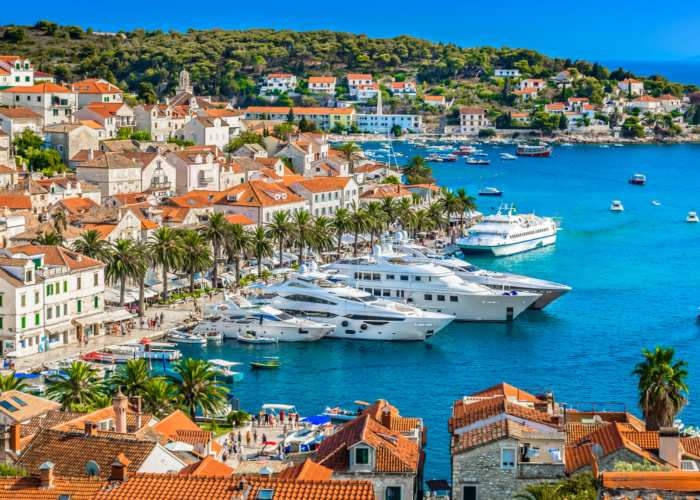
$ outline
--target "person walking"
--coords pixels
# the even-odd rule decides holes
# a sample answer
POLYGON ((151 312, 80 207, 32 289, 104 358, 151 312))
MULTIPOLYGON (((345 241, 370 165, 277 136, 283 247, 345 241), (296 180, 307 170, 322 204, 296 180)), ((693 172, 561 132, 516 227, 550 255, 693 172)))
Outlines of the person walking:
POLYGON ((254 431, 253 436, 253 438, 254 446, 257 447, 257 443, 258 437, 257 431, 254 431))
POLYGON ((299 426, 299 414, 297 413, 295 413, 295 422, 297 429, 299 426))
POLYGON ((144 325, 144 320, 142 316, 140 319, 140 326, 142 330, 144 325))
POLYGON ((265 434, 263 432, 262 437, 262 443, 263 443, 267 442, 267 438, 265 434))
POLYGON ((247 431, 246 436, 246 442, 248 447, 250 447, 251 442, 251 438, 250 431, 247 431))

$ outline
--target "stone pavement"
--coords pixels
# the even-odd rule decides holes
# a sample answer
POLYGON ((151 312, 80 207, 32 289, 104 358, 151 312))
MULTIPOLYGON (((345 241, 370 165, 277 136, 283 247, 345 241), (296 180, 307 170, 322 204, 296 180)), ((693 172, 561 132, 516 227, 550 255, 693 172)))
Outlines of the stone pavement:
MULTIPOLYGON (((233 432, 237 438, 239 431, 243 440, 241 440, 242 445, 238 452, 248 455, 254 455, 260 452, 262 448, 263 434, 268 442, 273 442, 278 443, 282 441, 285 435, 284 433, 285 429, 283 426, 263 426, 259 427, 256 425, 252 427, 249 423, 243 427, 235 428, 233 432), (257 445, 253 439, 254 431, 258 433, 257 445), (246 437, 249 432, 252 440, 248 446, 246 437)), ((234 469, 239 463, 236 454, 232 454, 232 456, 228 456, 226 464, 234 469)), ((226 441, 230 439, 230 433, 222 435, 215 439, 218 442, 223 445, 226 441)), ((273 449, 272 445, 265 447, 266 452, 273 449)), ((296 430, 296 426, 294 429, 287 427, 287 434, 291 430, 296 430)))
MULTIPOLYGON (((190 317, 190 312, 194 312, 194 303, 190 302, 169 308, 165 307, 149 307, 143 319, 164 313, 164 320, 159 330, 151 330, 145 327, 140 329, 139 317, 134 317, 131 335, 107 335, 90 338, 87 346, 75 344, 71 344, 28 356, 17 358, 15 370, 19 372, 33 371, 40 368, 46 363, 55 362, 67 358, 102 349, 107 346, 121 344, 127 342, 139 341, 143 338, 152 338, 157 339, 163 337, 167 331, 184 325, 184 320, 190 317)), ((213 301, 208 298, 198 301, 199 307, 206 307, 210 305, 223 302, 223 294, 215 295, 213 301)))

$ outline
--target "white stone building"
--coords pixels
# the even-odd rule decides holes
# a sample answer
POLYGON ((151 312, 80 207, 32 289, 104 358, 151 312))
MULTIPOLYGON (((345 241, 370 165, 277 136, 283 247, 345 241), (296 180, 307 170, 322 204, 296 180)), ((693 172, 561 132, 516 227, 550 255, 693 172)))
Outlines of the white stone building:
POLYGON ((276 90, 280 93, 293 92, 297 83, 297 77, 291 74, 269 74, 268 76, 263 78, 263 83, 260 90, 260 95, 268 95, 273 94, 276 90))
POLYGON ((485 108, 460 107, 460 132, 465 134, 470 133, 476 133, 480 130, 487 128, 491 125, 485 115, 485 108))
POLYGON ((327 94, 332 95, 335 93, 336 77, 309 77, 308 89, 311 94, 327 94))
POLYGON ((527 78, 519 81, 518 87, 519 90, 523 90, 531 88, 538 90, 542 90, 546 87, 546 83, 544 80, 540 79, 527 78))
POLYGON ((170 151, 166 154, 166 158, 169 163, 175 167, 176 173, 175 191, 181 196, 194 190, 201 190, 220 191, 220 163, 212 153, 207 151, 187 150, 181 150, 177 151, 170 151))
POLYGON ((415 98, 417 93, 416 86, 414 82, 391 82, 391 88, 392 96, 402 98, 415 98))
POLYGON ((87 120, 91 120, 101 125, 105 131, 105 138, 109 139, 116 137, 119 130, 124 127, 135 128, 135 119, 133 110, 126 103, 108 103, 94 102, 78 110, 74 115, 75 120, 82 121, 87 120))
POLYGON ((361 102, 365 102, 376 97, 380 92, 379 85, 375 84, 371 84, 367 85, 358 85, 356 88, 356 92, 355 96, 357 101, 361 102))
POLYGON ((504 77, 516 78, 520 77, 520 71, 517 69, 495 69, 494 72, 494 76, 498 78, 506 78, 504 77))
POLYGON ((185 139, 192 140, 197 145, 213 145, 223 150, 229 142, 231 138, 230 131, 231 127, 227 121, 220 117, 200 116, 196 116, 184 126, 185 139))
MULTIPOLYGON (((17 56, 0 56, 0 89, 12 87, 30 87, 35 85, 34 79, 35 69, 29 59, 24 59, 17 56)), ((2 102, 2 104, 10 104, 7 102, 2 102)))
POLYGON ((388 134, 394 126, 398 124, 405 133, 410 129, 417 133, 422 127, 422 117, 418 115, 366 114, 359 114, 357 117, 357 125, 360 130, 364 132, 371 133, 388 134))
POLYGON ((69 118, 77 109, 77 103, 76 94, 68 88, 49 83, 42 83, 27 87, 13 87, 2 91, 2 104, 9 104, 19 105, 31 110, 43 117, 44 126, 48 126, 67 122, 69 118))
POLYGON ((349 92, 352 96, 356 96, 358 92, 358 87, 362 85, 370 85, 373 83, 371 74, 348 74, 347 77, 349 92))
POLYGON ((0 129, 8 134, 10 143, 24 132, 28 128, 35 136, 43 137, 43 117, 35 112, 26 108, 13 105, 7 108, 0 108, 0 129))
POLYGON ((76 175, 78 180, 84 180, 100 189, 103 198, 109 196, 120 193, 142 192, 142 172, 143 164, 122 156, 117 153, 88 150, 88 160, 76 166, 76 175))
POLYGON ((290 185, 289 189, 296 194, 309 202, 309 211, 315 216, 329 217, 333 215, 336 210, 340 208, 350 208, 353 202, 358 205, 358 184, 350 177, 314 177, 316 178, 299 180, 290 185))
POLYGON ((141 105, 133 108, 135 123, 134 131, 146 131, 150 132, 152 141, 164 141, 171 137, 184 138, 184 130, 186 122, 189 121, 190 116, 183 113, 169 105, 141 105))
POLYGON ((643 82, 635 79, 626 79, 618 82, 618 88, 623 91, 635 95, 639 95, 643 94, 644 86, 643 82))
POLYGON ((276 212, 283 211, 291 215, 295 212, 302 211, 308 211, 308 201, 295 194, 282 183, 272 179, 266 181, 260 180, 252 180, 231 188, 221 193, 219 197, 214 199, 215 212, 219 213, 244 215, 256 223, 268 223, 276 212))
POLYGON ((114 85, 105 80, 93 78, 77 82, 71 85, 71 89, 77 94, 77 103, 79 109, 92 103, 121 103, 123 100, 123 91, 114 85))

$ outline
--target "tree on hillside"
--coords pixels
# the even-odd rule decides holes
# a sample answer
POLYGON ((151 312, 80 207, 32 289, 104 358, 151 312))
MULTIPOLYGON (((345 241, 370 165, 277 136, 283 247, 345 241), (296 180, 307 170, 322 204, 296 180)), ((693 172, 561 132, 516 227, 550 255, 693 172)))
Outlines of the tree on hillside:
POLYGON ((289 112, 287 118, 287 123, 292 124, 294 124, 295 118, 294 111, 293 113, 293 108, 290 107, 289 112))
POLYGON ((154 88, 152 84, 147 82, 141 82, 139 87, 138 98, 143 101, 147 104, 151 105, 157 103, 157 96, 155 92, 154 88))

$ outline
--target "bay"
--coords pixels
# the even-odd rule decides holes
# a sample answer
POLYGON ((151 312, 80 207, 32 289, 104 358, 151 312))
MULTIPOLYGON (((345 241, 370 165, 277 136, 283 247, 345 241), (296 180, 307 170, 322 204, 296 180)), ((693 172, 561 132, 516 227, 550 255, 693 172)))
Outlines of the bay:
MULTIPOLYGON (((242 361, 245 380, 229 387, 247 411, 258 410, 263 403, 295 404, 303 415, 320 414, 326 406, 356 408, 352 401, 386 399, 405 416, 422 417, 429 430, 425 478, 449 478, 450 465, 448 423, 452 401, 503 381, 533 393, 552 389, 557 401, 577 404, 579 409, 626 409, 638 416, 636 381, 630 374, 641 355, 641 349, 667 344, 676 348, 678 358, 690 362, 691 403, 680 415, 686 425, 700 423, 700 405, 692 404, 700 349, 700 325, 696 318, 700 301, 700 225, 684 222, 689 211, 700 211, 697 166, 700 148, 690 145, 647 145, 608 149, 587 145, 555 149, 552 158, 523 158, 503 163, 500 153, 514 154, 515 146, 480 146, 493 161, 489 166, 468 166, 464 162, 435 164, 435 178, 451 189, 465 187, 472 196, 487 186, 504 190, 503 200, 478 198, 479 211, 495 213, 499 202, 515 202, 520 212, 564 217, 556 245, 501 259, 482 257, 469 259, 476 266, 551 280, 571 286, 574 290, 542 311, 527 311, 510 324, 454 323, 426 342, 416 343, 362 342, 323 340, 313 343, 283 343, 276 346, 243 345, 229 339, 218 345, 180 346, 185 356, 242 361), (283 365, 279 370, 251 371, 249 362, 277 356, 283 365), (629 185, 627 181, 636 172, 647 176, 646 186, 629 185), (610 212, 612 200, 622 201, 625 212, 610 212)), ((424 152, 399 143, 395 149, 408 155, 424 152)), ((362 146, 376 149, 377 143, 362 146)))
POLYGON ((633 73, 637 76, 641 76, 648 77, 655 74, 661 75, 665 77, 670 81, 685 84, 693 84, 700 85, 700 61, 635 61, 612 60, 608 61, 599 61, 599 64, 608 68, 611 72, 618 68, 622 68, 633 73))

